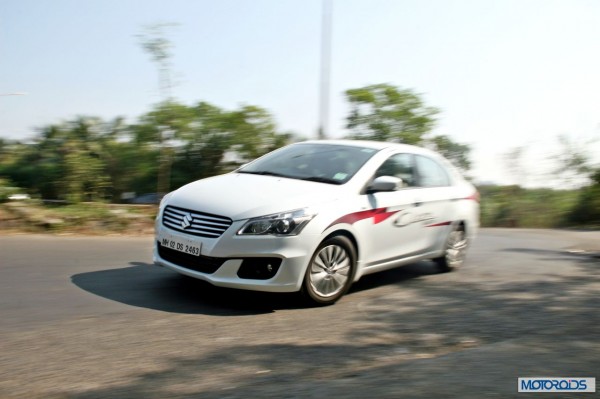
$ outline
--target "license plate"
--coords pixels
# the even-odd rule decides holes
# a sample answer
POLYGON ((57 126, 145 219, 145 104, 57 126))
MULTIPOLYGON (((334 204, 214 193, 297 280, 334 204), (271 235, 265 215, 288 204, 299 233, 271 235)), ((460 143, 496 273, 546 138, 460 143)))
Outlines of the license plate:
POLYGON ((201 251, 201 242, 196 241, 168 234, 163 234, 159 237, 159 241, 161 246, 192 255, 199 256, 201 251))

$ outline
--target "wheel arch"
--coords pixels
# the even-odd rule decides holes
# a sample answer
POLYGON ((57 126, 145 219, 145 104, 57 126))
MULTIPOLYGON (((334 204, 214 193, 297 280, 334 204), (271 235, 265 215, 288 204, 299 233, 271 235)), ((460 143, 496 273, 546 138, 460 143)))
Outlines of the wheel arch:
POLYGON ((331 232, 320 241, 323 242, 335 236, 340 236, 340 235, 344 236, 350 240, 354 248, 356 257, 356 260, 357 264, 360 257, 360 249, 358 243, 358 242, 355 237, 350 231, 343 229, 339 229, 331 232))
POLYGON ((476 223, 465 218, 457 220, 452 224, 455 226, 461 227, 462 229, 465 233, 468 239, 471 240, 476 237, 478 227, 476 223))

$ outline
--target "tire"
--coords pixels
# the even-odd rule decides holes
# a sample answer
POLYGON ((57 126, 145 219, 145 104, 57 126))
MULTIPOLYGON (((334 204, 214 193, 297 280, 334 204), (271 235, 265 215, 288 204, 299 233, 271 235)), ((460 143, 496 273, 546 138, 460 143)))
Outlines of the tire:
POLYGON ((352 284, 356 269, 356 251, 351 241, 347 237, 339 235, 329 238, 322 242, 316 250, 311 259, 304 278, 302 289, 302 293, 307 300, 312 304, 321 306, 333 304, 345 294, 352 284))
POLYGON ((434 261, 440 270, 444 272, 455 270, 464 264, 469 242, 468 241, 464 225, 458 224, 459 225, 454 225, 449 233, 444 245, 444 252, 443 256, 434 259, 434 261))

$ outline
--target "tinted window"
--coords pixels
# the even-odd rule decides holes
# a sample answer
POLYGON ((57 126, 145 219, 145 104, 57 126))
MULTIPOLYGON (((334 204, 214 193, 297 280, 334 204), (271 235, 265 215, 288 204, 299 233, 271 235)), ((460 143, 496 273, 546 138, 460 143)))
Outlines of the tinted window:
POLYGON ((335 184, 343 184, 352 178, 355 174, 378 150, 368 148, 342 145, 310 143, 292 145, 271 153, 238 170, 239 173, 245 173, 270 175, 335 184))
POLYGON ((403 181, 405 186, 415 186, 415 177, 413 156, 410 154, 396 154, 387 159, 377 170, 375 177, 384 176, 394 176, 399 178, 403 181))
POLYGON ((429 158, 422 156, 415 156, 418 173, 418 182, 420 187, 431 187, 448 186, 450 182, 448 175, 444 169, 435 161, 429 158))

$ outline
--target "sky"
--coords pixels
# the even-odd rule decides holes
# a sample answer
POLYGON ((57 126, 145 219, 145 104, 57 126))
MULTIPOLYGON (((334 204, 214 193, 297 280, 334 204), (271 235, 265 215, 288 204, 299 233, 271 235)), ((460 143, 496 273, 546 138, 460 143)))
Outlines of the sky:
MULTIPOLYGON (((531 186, 554 186, 554 155, 559 151, 557 136, 566 135, 574 144, 585 147, 595 161, 600 162, 600 0, 333 0, 329 136, 336 139, 346 135, 345 120, 349 110, 343 91, 378 83, 388 83, 420 93, 426 104, 441 109, 433 135, 443 134, 472 147, 473 175, 478 182, 519 183, 531 186), (504 155, 516 147, 523 147, 523 162, 529 174, 519 182, 511 173, 504 155)), ((203 100, 230 110, 246 103, 263 107, 272 113, 281 131, 291 131, 304 138, 315 138, 319 122, 320 52, 322 0, 34 0, 0 0, 0 138, 26 141, 35 136, 38 128, 88 114, 108 119, 123 115, 131 124, 160 100, 156 67, 142 49, 137 37, 147 25, 164 22, 178 23, 168 34, 174 45, 172 62, 175 79, 172 95, 189 106, 203 100), (3 95, 17 92, 28 94, 19 96, 3 95)))

